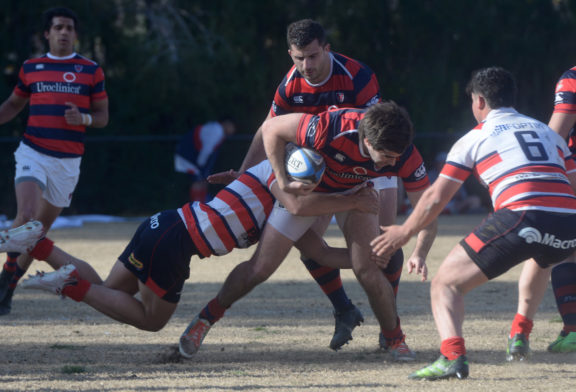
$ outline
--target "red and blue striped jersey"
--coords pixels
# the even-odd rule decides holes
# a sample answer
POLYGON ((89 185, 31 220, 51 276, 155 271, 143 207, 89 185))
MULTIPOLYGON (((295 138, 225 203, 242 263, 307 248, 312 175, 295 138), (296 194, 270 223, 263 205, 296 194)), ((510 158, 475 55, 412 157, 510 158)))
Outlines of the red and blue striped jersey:
POLYGON ((541 210, 562 213, 576 213, 576 198, 566 174, 576 172, 576 165, 567 146, 562 137, 541 122, 521 114, 512 108, 500 108, 490 112, 484 121, 457 141, 449 152, 446 162, 439 176, 461 183, 473 172, 488 189, 495 210, 506 208, 512 210, 541 210))
POLYGON ((207 203, 198 202, 188 203, 180 209, 189 233, 199 252, 199 256, 204 257, 227 254, 235 248, 246 248, 259 241, 263 227, 272 210, 275 199, 270 190, 271 186, 275 179, 270 163, 266 160, 249 169, 238 178, 216 194, 213 200, 207 203))
POLYGON ((331 52, 331 73, 325 82, 317 85, 311 85, 300 73, 294 65, 277 88, 270 112, 271 117, 284 114, 298 112, 318 114, 334 106, 341 107, 365 108, 381 101, 380 89, 374 72, 365 65, 355 60, 340 54, 331 52))
MULTIPOLYGON (((554 105, 554 113, 576 114, 576 68, 575 66, 562 74, 556 85, 554 105)), ((568 142, 573 153, 576 153, 576 135, 573 130, 571 130, 568 142)))
POLYGON ((339 109, 327 111, 317 115, 305 114, 300 121, 297 133, 297 144, 317 150, 324 158, 326 165, 326 169, 321 182, 314 190, 320 192, 338 192, 346 190, 371 179, 384 176, 396 176, 401 178, 407 191, 412 192, 426 189, 430 183, 421 155, 414 145, 410 145, 398 159, 394 166, 387 166, 377 170, 368 153, 362 151, 357 129, 359 123, 365 114, 365 109, 339 109))
POLYGON ((64 115, 66 108, 65 102, 72 102, 77 105, 81 113, 89 113, 91 102, 107 98, 104 82, 104 72, 98 64, 82 56, 75 54, 65 59, 55 58, 48 54, 38 58, 27 60, 22 66, 19 73, 18 83, 14 89, 14 93, 22 97, 30 99, 29 106, 29 117, 27 127, 23 137, 23 143, 44 154, 60 158, 80 157, 84 152, 85 125, 74 126, 67 124, 64 115))

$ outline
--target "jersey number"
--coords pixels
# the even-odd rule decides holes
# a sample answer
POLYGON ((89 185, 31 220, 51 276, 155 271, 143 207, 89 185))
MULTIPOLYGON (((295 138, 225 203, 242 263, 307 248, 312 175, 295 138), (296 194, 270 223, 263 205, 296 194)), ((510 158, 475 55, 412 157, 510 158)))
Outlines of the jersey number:
POLYGON ((514 134, 520 145, 524 153, 528 160, 533 161, 548 161, 548 156, 545 149, 543 144, 538 141, 533 141, 539 139, 538 134, 534 131, 518 131, 514 133, 514 134))

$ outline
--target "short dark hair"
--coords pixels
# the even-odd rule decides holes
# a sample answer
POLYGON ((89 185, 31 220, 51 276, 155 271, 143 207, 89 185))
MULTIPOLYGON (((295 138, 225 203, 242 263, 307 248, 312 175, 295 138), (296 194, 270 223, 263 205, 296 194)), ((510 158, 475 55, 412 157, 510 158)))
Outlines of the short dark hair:
POLYGON ((324 46, 327 43, 325 31, 321 24, 311 19, 303 19, 290 24, 287 29, 287 41, 289 49, 293 45, 298 48, 302 48, 317 40, 320 46, 324 46))
POLYGON ((511 107, 515 105, 516 99, 516 83, 513 74, 502 67, 495 66, 476 70, 472 75, 466 89, 467 94, 471 95, 472 93, 482 95, 485 99, 490 108, 495 109, 502 107, 511 107))
POLYGON ((76 32, 80 31, 79 30, 78 18, 75 12, 67 8, 63 7, 55 7, 47 10, 43 13, 43 31, 45 32, 50 30, 52 26, 54 16, 55 17, 64 17, 72 19, 74 22, 74 27, 76 32))
POLYGON ((413 126, 407 111, 392 101, 385 101, 371 106, 367 109, 358 127, 360 143, 366 138, 375 150, 380 151, 386 150, 402 154, 413 141, 413 126))

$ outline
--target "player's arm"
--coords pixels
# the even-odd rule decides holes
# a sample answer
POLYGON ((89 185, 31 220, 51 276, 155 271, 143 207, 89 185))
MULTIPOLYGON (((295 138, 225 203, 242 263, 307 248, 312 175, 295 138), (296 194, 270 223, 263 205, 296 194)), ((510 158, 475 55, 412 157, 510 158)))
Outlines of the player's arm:
POLYGON ((6 123, 10 121, 20 113, 27 103, 29 99, 18 95, 12 92, 10 96, 0 105, 0 125, 6 123))
POLYGON ((93 120, 92 127, 99 128, 105 127, 108 123, 109 119, 109 102, 108 98, 104 98, 106 99, 95 100, 91 102, 91 107, 90 109, 93 120))
POLYGON ((67 123, 71 125, 84 125, 88 127, 101 128, 107 125, 109 117, 108 112, 108 98, 97 100, 91 102, 90 113, 81 113, 77 105, 72 102, 66 102, 67 108, 64 114, 67 123))
MULTIPOLYGON (((407 264, 408 272, 411 273, 414 271, 418 274, 422 276, 422 281, 426 281, 428 272, 426 264, 426 258, 431 248, 437 233, 437 219, 434 219, 433 221, 418 232, 416 243, 412 253, 408 259, 407 264)), ((406 192, 412 206, 415 207, 425 191, 418 191, 416 192, 406 192)))
POLYGON ((378 204, 378 196, 375 190, 369 186, 364 186, 354 193, 347 194, 311 192, 305 195, 297 195, 285 192, 281 190, 276 182, 271 185, 271 191, 278 201, 293 215, 306 216, 316 216, 335 213, 355 209, 363 212, 377 214, 379 209, 378 204))
POLYGON ((434 221, 457 191, 462 184, 444 177, 440 176, 423 194, 416 205, 414 209, 403 225, 397 226, 381 227, 383 233, 374 239, 371 244, 373 252, 379 255, 385 254, 390 255, 395 251, 407 243, 411 237, 430 224, 434 221))
POLYGON ((311 189, 309 185, 294 181, 290 181, 287 176, 284 163, 285 155, 285 147, 288 142, 296 142, 299 123, 303 114, 299 113, 294 113, 271 118, 263 123, 262 128, 263 145, 268 159, 274 172, 280 188, 287 192, 298 194, 303 194, 308 193, 311 189))
POLYGON ((548 126, 563 137, 564 139, 568 138, 570 130, 573 128, 576 121, 576 113, 563 113, 557 112, 552 114, 548 126))

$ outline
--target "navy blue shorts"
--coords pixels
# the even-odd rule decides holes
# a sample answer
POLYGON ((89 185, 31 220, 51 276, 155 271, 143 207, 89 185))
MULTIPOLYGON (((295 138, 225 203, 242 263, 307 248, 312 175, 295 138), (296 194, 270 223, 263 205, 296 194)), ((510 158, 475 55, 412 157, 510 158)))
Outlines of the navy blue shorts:
POLYGON ((118 259, 142 282, 151 289, 161 298, 169 302, 175 303, 179 301, 185 280, 189 277, 190 271, 189 266, 191 257, 198 253, 185 226, 176 210, 167 210, 151 216, 139 226, 133 237, 118 259))
POLYGON ((541 268, 545 268, 561 261, 576 251, 576 214, 562 214, 536 210, 514 211, 503 209, 497 211, 490 215, 466 237, 460 243, 470 257, 489 279, 499 276, 523 261, 533 258, 541 268))

